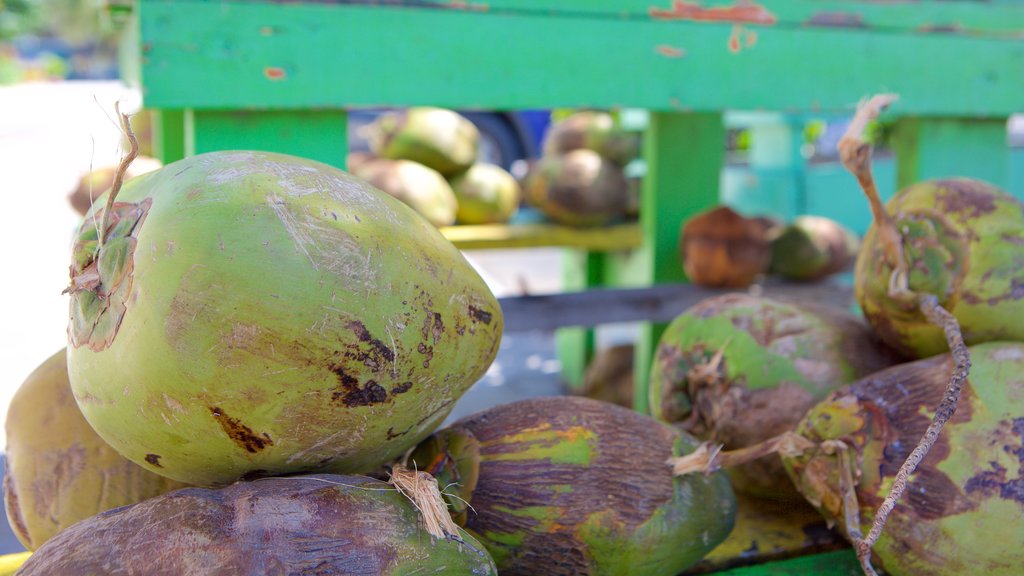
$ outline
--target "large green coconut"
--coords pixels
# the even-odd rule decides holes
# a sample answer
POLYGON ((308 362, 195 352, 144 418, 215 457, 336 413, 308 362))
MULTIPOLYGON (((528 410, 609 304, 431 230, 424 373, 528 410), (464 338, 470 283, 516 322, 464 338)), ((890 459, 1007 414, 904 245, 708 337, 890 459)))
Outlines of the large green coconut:
POLYGON ((476 163, 467 172, 452 179, 451 183, 458 206, 456 218, 461 224, 478 224, 507 223, 517 211, 522 194, 518 183, 512 175, 501 167, 492 164, 476 163))
MULTIPOLYGON (((656 349, 650 377, 649 396, 650 413, 662 420, 680 424, 700 437, 735 449, 750 446, 792 429, 807 410, 833 390, 856 379, 897 363, 901 358, 885 347, 869 330, 861 319, 839 308, 788 303, 742 294, 732 294, 705 299, 673 320, 663 334, 656 349)), ((729 471, 736 489, 768 499, 798 499, 776 455, 771 455, 729 471)))
POLYGON ((473 123, 455 111, 431 107, 415 107, 401 111, 382 114, 369 128, 370 134, 369 141, 374 154, 384 158, 411 160, 427 166, 450 178, 467 170, 477 159, 480 133, 473 123))
POLYGON ((285 575, 410 576, 419 574, 496 575, 495 565, 482 546, 463 531, 457 537, 433 538, 425 528, 415 507, 406 497, 384 482, 357 476, 314 475, 241 482, 219 490, 195 488, 181 490, 93 517, 69 528, 37 551, 18 572, 24 576, 68 574, 105 576, 126 574, 211 575, 285 575))
MULTIPOLYGON (((988 343, 969 348, 973 364, 955 415, 944 427, 935 445, 917 468, 900 503, 893 510, 878 542, 874 546, 874 562, 891 576, 946 576, 969 574, 1007 576, 1020 574, 1024 561, 1024 417, 1024 343, 988 343)), ((947 384, 954 364, 949 353, 883 370, 836 392, 809 412, 796 431, 813 441, 841 440, 851 447, 850 465, 856 472, 855 486, 862 532, 866 533, 897 472, 930 423, 932 413, 947 384)), ((804 496, 845 533, 838 455, 814 449, 802 455, 785 459, 788 468, 804 496)))
POLYGON ((618 125, 610 113, 599 111, 581 111, 573 114, 554 124, 547 132, 542 147, 544 156, 558 156, 579 149, 588 149, 596 152, 606 159, 620 166, 624 166, 639 156, 641 138, 639 134, 627 132, 618 125))
POLYGON ((72 388, 87 420, 107 442, 128 458, 154 472, 194 485, 218 485, 249 477, 304 471, 367 471, 402 454, 441 423, 458 397, 484 373, 496 354, 502 328, 501 308, 479 275, 439 232, 400 201, 341 171, 319 163, 285 155, 237 151, 200 154, 130 181, 118 196, 103 247, 98 246, 99 212, 86 217, 73 252, 68 362, 72 388))
POLYGON ((594 151, 586 149, 577 149, 562 156, 541 158, 533 167, 524 182, 524 195, 527 201, 551 219, 559 223, 572 226, 599 226, 624 217, 630 202, 629 185, 620 167, 604 159, 594 151))
POLYGON ((859 249, 859 240, 854 233, 835 221, 824 217, 807 215, 798 217, 791 223, 782 229, 772 241, 772 256, 769 271, 788 279, 800 281, 815 281, 844 270, 855 260, 859 249))
POLYGON ((693 451, 698 443, 687 434, 631 410, 578 396, 527 399, 495 407, 456 422, 421 444, 411 456, 416 466, 435 475, 447 492, 455 519, 487 547, 503 576, 633 575, 674 576, 701 558, 728 536, 734 522, 737 502, 723 474, 695 475, 675 479, 666 459, 693 451))
POLYGON ((6 418, 6 467, 4 475, 4 504, 12 531, 27 549, 34 550, 68 526, 103 511, 141 501, 186 486, 148 471, 121 456, 95 433, 81 413, 70 388, 65 350, 60 350, 30 374, 12 398, 6 418))
MULTIPOLYGON (((957 318, 965 340, 969 345, 995 340, 1024 340, 1024 285, 1024 204, 996 188, 980 181, 965 179, 924 181, 901 190, 885 205, 900 235, 909 273, 908 282, 910 292, 935 294, 942 306, 957 318)), ((889 296, 892 268, 886 259, 876 225, 867 231, 855 270, 856 297, 872 327, 889 344, 907 354, 924 357, 949 351, 942 329, 932 324, 920 313, 916 300, 900 301, 889 296)))
POLYGON ((393 196, 409 206, 435 226, 440 227, 454 224, 458 208, 458 202, 450 184, 441 174, 434 170, 416 162, 405 160, 374 159, 359 164, 351 170, 352 174, 367 181, 371 185, 393 196))

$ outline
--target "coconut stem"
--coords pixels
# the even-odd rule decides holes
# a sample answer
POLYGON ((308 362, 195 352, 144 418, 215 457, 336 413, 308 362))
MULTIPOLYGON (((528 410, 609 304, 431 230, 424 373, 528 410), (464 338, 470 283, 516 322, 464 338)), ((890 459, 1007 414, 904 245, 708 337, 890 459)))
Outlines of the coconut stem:
POLYGON ((908 284, 908 271, 902 248, 902 238, 880 201, 871 171, 871 146, 862 140, 861 136, 868 122, 878 117, 879 113, 896 99, 896 95, 876 95, 859 106, 854 118, 839 144, 840 157, 845 167, 855 175, 870 203, 879 237, 893 272, 889 280, 889 296, 896 300, 916 302, 919 309, 928 321, 942 329, 955 363, 945 394, 930 424, 918 444, 899 469, 889 492, 877 511, 867 537, 861 539, 850 532, 864 572, 870 576, 875 574, 870 562, 871 548, 880 536, 889 515, 904 492, 909 478, 937 440, 942 429, 955 411, 963 385, 969 374, 971 362, 957 319, 940 305, 936 296, 929 294, 918 294, 910 290, 908 284))
POLYGON ((936 297, 930 294, 919 296, 919 308, 928 320, 943 329, 949 347, 955 364, 943 398, 921 440, 902 465, 896 475, 892 488, 879 508, 867 537, 857 545, 858 555, 865 554, 870 555, 870 549, 880 536, 889 515, 905 490, 909 478, 937 440, 943 427, 955 412, 962 388, 968 377, 971 365, 970 355, 962 335, 957 319, 940 305, 936 297))
POLYGON ((872 148, 870 144, 862 139, 868 123, 878 117, 881 112, 898 98, 893 94, 882 94, 874 96, 860 104, 854 117, 838 144, 838 150, 842 163, 857 179, 870 204, 875 224, 889 263, 897 273, 905 274, 906 267, 902 246, 902 240, 892 220, 887 213, 881 200, 872 174, 871 165, 872 148))
POLYGON ((119 118, 121 127, 130 144, 129 149, 123 157, 116 171, 112 185, 107 198, 98 239, 98 246, 102 247, 108 233, 109 222, 114 202, 123 184, 127 170, 139 154, 139 144, 131 125, 129 115, 120 112, 120 102, 114 102, 115 111, 119 118))
POLYGON ((777 453, 790 457, 799 455, 818 445, 795 432, 787 431, 782 434, 756 444, 744 448, 728 451, 722 451, 722 445, 708 442, 704 442, 691 454, 679 457, 669 458, 666 463, 673 468, 673 476, 681 476, 697 472, 710 474, 722 468, 732 468, 771 454, 777 453))
POLYGON ((396 464, 392 468, 388 482, 411 501, 421 514, 426 529, 433 537, 445 539, 460 539, 458 529, 450 515, 435 478, 426 472, 410 470, 404 466, 396 464))

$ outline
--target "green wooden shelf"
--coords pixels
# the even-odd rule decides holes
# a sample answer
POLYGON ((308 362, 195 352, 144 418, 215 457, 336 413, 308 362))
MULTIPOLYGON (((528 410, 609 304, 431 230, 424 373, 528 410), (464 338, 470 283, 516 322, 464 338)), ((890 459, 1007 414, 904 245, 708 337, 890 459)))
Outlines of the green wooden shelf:
MULTIPOLYGON (((1024 4, 1007 0, 964 0, 881 3, 861 0, 559 0, 417 1, 387 3, 178 0, 137 0, 123 44, 124 75, 141 85, 145 106, 158 110, 156 149, 164 162, 209 150, 243 148, 285 152, 344 166, 348 107, 432 105, 474 109, 629 107, 650 110, 644 150, 646 166, 640 223, 599 231, 572 231, 549 226, 454 228, 443 232, 463 249, 565 245, 577 254, 567 259, 566 289, 575 290, 608 284, 652 285, 685 281, 676 249, 681 222, 719 200, 726 111, 850 114, 860 97, 889 90, 902 96, 889 118, 896 119, 897 181, 905 183, 936 176, 972 175, 1005 187, 1010 172, 1005 137, 1006 117, 1024 110, 1024 4), (628 278, 618 278, 609 251, 632 248, 638 256, 628 278)), ((758 125, 753 131, 752 166, 782 174, 800 167, 799 132, 781 122, 758 125)), ((578 383, 595 342, 592 330, 561 333, 557 341, 568 381, 578 383)), ((638 342, 637 409, 644 409, 647 365, 662 328, 652 323, 643 328, 638 342)))
POLYGON ((601 252, 606 251, 627 250, 641 247, 643 243, 643 235, 639 223, 626 223, 594 228, 576 228, 552 224, 502 224, 480 225, 458 225, 440 228, 441 233, 457 247, 461 249, 483 249, 561 247, 601 252))

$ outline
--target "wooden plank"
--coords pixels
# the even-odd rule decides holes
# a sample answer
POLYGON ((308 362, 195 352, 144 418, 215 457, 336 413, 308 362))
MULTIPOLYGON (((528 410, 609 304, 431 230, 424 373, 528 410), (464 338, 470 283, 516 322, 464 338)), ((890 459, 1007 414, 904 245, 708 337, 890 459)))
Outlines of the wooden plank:
MULTIPOLYGON (((639 288, 599 288, 576 292, 520 296, 500 298, 505 323, 504 330, 509 333, 536 330, 549 330, 578 326, 587 327, 611 323, 634 322, 669 322, 688 308, 704 299, 736 291, 703 288, 691 284, 678 283, 639 288)), ((805 284, 770 282, 754 288, 754 293, 761 293, 769 297, 795 302, 812 302, 824 305, 849 308, 853 301, 852 288, 838 283, 828 282, 805 284)))
MULTIPOLYGON (((203 3, 187 0, 140 0, 144 102, 149 107, 231 109, 251 107, 299 108, 429 104, 460 108, 521 109, 555 107, 636 107, 660 110, 774 109, 785 111, 850 109, 862 95, 890 89, 904 96, 896 114, 1008 115, 1024 108, 1024 40, 986 38, 970 34, 930 34, 819 27, 797 26, 746 27, 727 23, 643 19, 564 17, 386 6, 256 3, 203 3)), ((1024 27, 1024 20, 1011 11, 1004 21, 1024 27)))
POLYGON ((344 168, 347 154, 346 111, 339 109, 317 109, 319 110, 271 111, 231 111, 187 110, 185 116, 186 154, 190 155, 213 151, 238 149, 270 151, 298 156, 344 168))
POLYGON ((550 16, 582 16, 627 19, 659 18, 703 22, 722 22, 761 25, 883 29, 887 31, 915 31, 921 33, 968 33, 975 35, 1020 37, 1024 34, 1021 19, 1024 9, 1016 0, 987 2, 981 10, 976 0, 957 1, 929 0, 910 2, 866 2, 862 0, 745 0, 582 0, 470 0, 466 2, 436 1, 428 4, 438 7, 506 14, 538 13, 550 16))
POLYGON ((551 224, 525 224, 459 225, 440 228, 441 233, 459 249, 523 248, 559 246, 597 251, 625 250, 641 246, 643 240, 640 225, 635 222, 596 228, 576 228, 551 224))
POLYGON ((897 161, 897 184, 899 188, 930 178, 967 177, 980 179, 1005 189, 1010 185, 1010 150, 1007 144, 1006 118, 985 119, 933 118, 906 118, 899 120, 894 136, 894 145, 897 161))

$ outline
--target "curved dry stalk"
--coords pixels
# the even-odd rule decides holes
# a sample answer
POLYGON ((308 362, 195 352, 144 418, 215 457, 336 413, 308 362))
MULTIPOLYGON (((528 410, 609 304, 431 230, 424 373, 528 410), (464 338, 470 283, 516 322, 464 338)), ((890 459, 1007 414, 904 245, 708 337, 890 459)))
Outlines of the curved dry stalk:
POLYGON ((929 322, 942 329, 955 363, 945 394, 930 424, 918 444, 901 466, 887 495, 877 511, 867 537, 861 539, 852 535, 863 570, 870 576, 875 574, 870 562, 871 548, 880 536, 889 515, 904 492, 909 478, 937 440, 945 424, 955 412, 962 388, 969 374, 971 363, 970 356, 956 318, 940 305, 935 295, 914 293, 908 286, 908 269, 903 250, 902 238, 880 200, 871 171, 871 146, 861 138, 868 122, 878 117, 879 113, 896 99, 896 95, 877 95, 861 104, 854 118, 839 144, 840 157, 845 167, 856 177, 870 204, 879 238, 893 272, 889 279, 889 296, 895 300, 916 301, 918 308, 929 322))
POLYGON ((869 121, 877 119, 881 112, 899 97, 894 94, 880 94, 862 102, 838 145, 841 162, 857 179, 869 202, 879 238, 883 245, 889 264, 896 270, 905 271, 906 267, 902 246, 902 240, 891 219, 888 215, 880 198, 871 169, 872 146, 862 138, 869 121))
POLYGON ((115 111, 119 118, 122 130, 129 141, 130 147, 118 165, 111 188, 108 194, 98 238, 98 246, 102 247, 108 233, 109 221, 114 202, 123 184, 127 170, 139 154, 139 144, 132 128, 129 115, 121 112, 119 102, 115 102, 115 111))
POLYGON ((818 445, 796 432, 787 431, 777 436, 744 448, 728 451, 722 451, 722 445, 704 441, 693 453, 684 456, 669 458, 665 463, 672 467, 674 476, 681 476, 697 472, 709 474, 723 468, 732 468, 774 453, 790 457, 798 456, 818 445))
POLYGON ((942 327, 955 364, 943 398, 921 440, 899 469, 889 492, 877 512, 871 528, 862 545, 867 548, 870 554, 870 549, 880 536, 889 515, 904 492, 909 478, 937 440, 943 427, 955 412, 962 389, 967 380, 971 365, 970 355, 955 317, 938 304, 937 298, 932 295, 922 295, 920 301, 919 308, 929 321, 938 326, 942 327))

